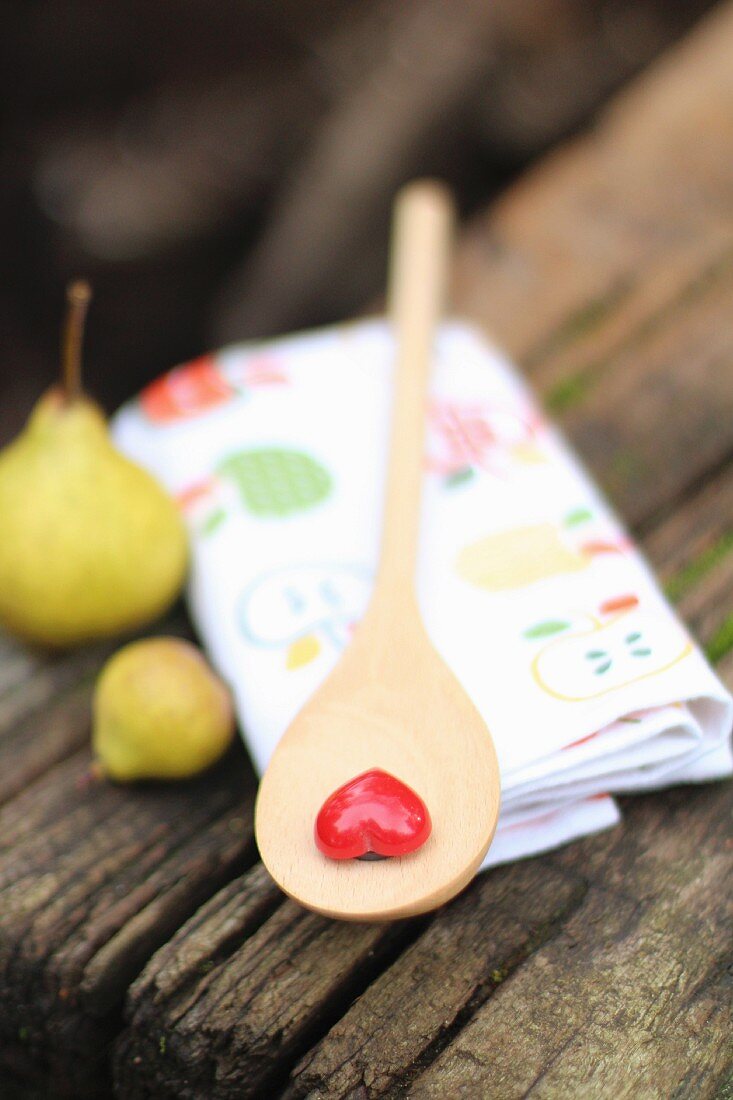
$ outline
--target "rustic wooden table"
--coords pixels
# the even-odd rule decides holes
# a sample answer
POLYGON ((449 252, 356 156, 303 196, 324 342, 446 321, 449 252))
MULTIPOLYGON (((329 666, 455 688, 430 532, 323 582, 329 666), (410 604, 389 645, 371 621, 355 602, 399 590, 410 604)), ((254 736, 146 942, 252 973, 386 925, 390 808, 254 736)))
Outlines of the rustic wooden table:
MULTIPOLYGON (((384 926, 338 924, 303 911, 280 895, 257 862, 252 835, 253 778, 241 748, 207 778, 189 785, 129 790, 87 781, 90 690, 105 650, 95 649, 49 661, 2 640, 0 655, 0 1092, 4 1096, 107 1096, 167 1098, 364 1097, 727 1097, 731 1088, 730 1006, 731 784, 681 789, 625 800, 623 825, 548 856, 485 874, 452 904, 428 919, 384 926)), ((633 529, 722 676, 733 681, 733 4, 727 2, 613 103, 593 132, 550 155, 466 231, 459 266, 459 305, 513 353, 633 529)))

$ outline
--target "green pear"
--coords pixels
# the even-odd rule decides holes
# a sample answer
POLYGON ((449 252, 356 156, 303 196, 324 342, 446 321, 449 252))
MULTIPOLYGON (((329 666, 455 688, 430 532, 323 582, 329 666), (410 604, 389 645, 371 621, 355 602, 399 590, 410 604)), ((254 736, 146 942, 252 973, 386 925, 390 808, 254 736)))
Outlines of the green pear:
POLYGON ((232 741, 234 730, 233 708, 229 692, 194 645, 174 637, 160 637, 130 643, 117 652, 105 665, 97 681, 93 703, 93 746, 98 770, 110 779, 124 782, 148 779, 181 779, 191 777, 208 768, 224 753, 232 741))
POLYGON ((86 284, 75 284, 70 290, 70 310, 67 333, 66 387, 52 390, 40 399, 22 433, 0 453, 0 624, 21 638, 44 645, 62 647, 129 631, 160 616, 178 595, 184 579, 188 556, 186 531, 175 503, 152 476, 119 453, 111 443, 103 412, 69 380, 78 377, 79 306, 89 300, 86 284))

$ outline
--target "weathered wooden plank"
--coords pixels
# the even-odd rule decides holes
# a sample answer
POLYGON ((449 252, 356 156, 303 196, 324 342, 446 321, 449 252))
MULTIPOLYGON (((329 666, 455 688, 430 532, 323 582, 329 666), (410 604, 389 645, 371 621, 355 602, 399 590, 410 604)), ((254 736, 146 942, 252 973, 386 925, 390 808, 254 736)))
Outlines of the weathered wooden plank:
MULTIPOLYGON (((78 1063, 68 1088, 80 1095, 95 1087, 106 1071, 104 1042, 112 1033, 110 1006, 117 1007, 130 979, 165 936, 180 923, 179 905, 191 912, 211 890, 201 888, 210 866, 196 854, 193 878, 187 882, 183 870, 184 856, 176 845, 198 842, 185 824, 190 818, 181 810, 193 792, 182 790, 177 801, 179 821, 167 823, 170 801, 148 790, 144 812, 134 826, 155 836, 161 876, 150 892, 124 897, 134 887, 125 862, 109 862, 128 826, 123 823, 117 832, 107 816, 115 807, 122 818, 137 812, 136 797, 126 803, 122 791, 89 780, 89 758, 84 749, 89 743, 91 694, 95 675, 117 643, 109 642, 58 655, 31 650, 3 636, 0 655, 0 803, 11 803, 0 816, 0 963, 3 1008, 0 1012, 3 1064, 38 1082, 41 1090, 59 1064, 68 1076, 67 1059, 78 1063), (34 982, 64 990, 52 1005, 31 1000, 26 991, 34 982), (93 899, 101 878, 109 885, 108 907, 95 908, 93 899), (72 946, 54 938, 67 926, 81 937, 72 946), (79 1059, 79 1046, 91 1037, 91 1057, 79 1059), (86 898, 88 909, 82 921, 81 899, 86 898), (66 954, 74 948, 78 965, 66 954), (28 932, 37 929, 38 943, 28 932)), ((210 846, 214 873, 221 883, 242 865, 212 828, 222 802, 214 796, 212 826, 203 843, 210 846)), ((180 614, 162 626, 169 633, 188 634, 191 630, 180 614)), ((222 774, 217 785, 223 791, 232 784, 232 808, 241 809, 233 796, 238 784, 222 774)), ((241 838, 242 851, 251 844, 249 817, 241 838)), ((142 861, 138 864, 139 886, 150 867, 142 861)), ((10 1079, 0 1070, 1 1088, 10 1090, 10 1079)), ((239 776, 239 789, 252 793, 239 776)))
MULTIPOLYGON (((368 989, 294 1071, 289 1096, 391 1096, 391 1090, 406 1087, 425 1065, 431 1063, 472 1014, 522 962, 521 954, 502 964, 491 961, 492 911, 473 924, 476 902, 471 890, 457 903, 464 909, 457 929, 450 908, 438 915, 430 929, 368 989)), ((649 536, 644 548, 667 582, 686 580, 680 595, 681 609, 705 641, 713 636, 733 612, 733 587, 730 583, 733 553, 709 555, 731 529, 731 510, 724 505, 733 501, 733 465, 649 536)), ((636 861, 638 830, 644 829, 649 850, 656 851, 657 833, 665 838, 658 857, 672 868, 686 858, 683 850, 669 858, 677 824, 666 822, 669 795, 626 800, 623 827, 590 843, 598 853, 598 880, 602 881, 605 853, 613 853, 617 864, 636 861)), ((583 907, 589 883, 586 867, 587 845, 574 845, 561 857, 551 856, 485 876, 479 883, 490 907, 497 878, 519 876, 530 910, 544 897, 547 877, 560 869, 576 877, 583 907)), ((733 802, 733 785, 727 783, 720 796, 687 788, 674 805, 688 798, 699 816, 698 832, 733 802)), ((709 1049, 699 1055, 710 1067, 726 1048, 725 1032, 721 1025, 709 1035, 709 1049)), ((523 1095, 518 1083, 514 1089, 482 1081, 471 1095, 504 1096, 523 1095)), ((522 918, 521 899, 509 914, 500 912, 501 925, 522 918)), ((593 1092, 568 1088, 548 1095, 594 1096, 593 1092)), ((715 908, 722 898, 712 890, 701 903, 715 908)), ((445 1079, 443 1095, 454 1096, 452 1080, 445 1079)), ((559 919, 544 937, 549 941, 562 923, 559 919)), ((542 1000, 538 1000, 534 1016, 542 1023, 542 1000)), ((608 966, 615 961, 609 951, 608 966)))
POLYGON ((582 871, 589 884, 587 897, 558 936, 535 953, 496 993, 426 1072, 410 1084, 411 1098, 543 1096, 624 1097, 714 1097, 730 1070, 730 942, 733 853, 730 843, 730 784, 670 793, 628 804, 626 826, 611 840, 607 837, 582 842, 557 858, 558 864, 582 871))
POLYGON ((546 862, 539 864, 517 864, 480 877, 462 896, 441 912, 428 929, 367 991, 298 1066, 287 1096, 342 1096, 357 1094, 380 1096, 403 1083, 407 1074, 441 1047, 524 959, 551 937, 582 901, 587 886, 577 874, 560 874, 546 862))
MULTIPOLYGON (((262 1096, 315 1031, 344 1010, 357 988, 345 981, 363 961, 363 929, 331 924, 294 910, 288 903, 252 938, 230 955, 200 958, 208 934, 205 924, 198 928, 198 958, 184 981, 178 968, 172 988, 150 1000, 148 974, 132 992, 133 1022, 118 1048, 116 1081, 124 1096, 218 1097, 262 1096), (197 976, 210 966, 215 978, 197 976), (316 928, 321 933, 314 945, 309 938, 316 928)), ((552 857, 501 870, 483 877, 433 921, 428 930, 366 990, 297 1069, 288 1095, 333 1097, 351 1095, 380 1096, 407 1085, 422 1065, 429 1063, 529 954, 556 935, 575 906, 582 903, 584 919, 572 934, 578 941, 586 921, 595 922, 594 935, 612 940, 616 932, 598 907, 585 907, 587 846, 574 846, 576 858, 558 868, 552 857)), ((638 836, 667 876, 643 883, 642 896, 662 894, 664 908, 688 869, 690 850, 708 854, 701 839, 703 826, 727 821, 732 793, 729 786, 714 788, 629 801, 627 824, 615 834, 595 842, 605 861, 610 850, 619 866, 638 861, 638 836), (677 831, 692 828, 693 845, 675 850, 677 831), (671 814, 670 806, 689 807, 693 827, 671 814)), ((697 1047, 696 1066, 712 1083, 730 1056, 721 1010, 728 959, 724 918, 718 919, 696 946, 710 989, 710 1012, 705 1043, 697 1047)), ((706 922, 728 887, 723 878, 695 875, 687 899, 690 910, 674 916, 676 940, 668 944, 656 930, 659 951, 685 952, 697 921, 706 922)), ((655 1034, 666 1034, 689 1008, 683 996, 675 1002, 670 978, 658 994, 669 1010, 655 1021, 655 1034)), ((671 1077, 686 1073, 689 1049, 670 1042, 665 1048, 648 1049, 648 1071, 662 1055, 671 1077)), ((607 982, 619 985, 629 963, 625 954, 606 949, 607 982)), ((569 1081, 564 1095, 593 1095, 591 1074, 571 1092, 569 1081)), ((452 1078, 437 1085, 435 1095, 457 1095, 452 1078)), ((521 1095, 521 1089, 491 1092, 489 1082, 481 1082, 482 1095, 521 1095)), ((617 899, 598 886, 604 904, 617 914, 617 899)), ((477 1095, 475 1079, 469 1077, 464 1095, 477 1095)), ((535 1015, 542 1021, 543 1002, 537 993, 535 1015)), ((154 960, 160 981, 168 969, 154 960)), ((649 990, 655 989, 652 970, 646 975, 649 990)), ((371 928, 369 938, 382 936, 384 930, 371 928)), ((580 1002, 590 994, 575 986, 580 1002)), ((241 886, 229 887, 229 901, 241 886)), ((657 906, 648 919, 657 921, 657 906)))
POLYGON ((17 756, 18 744, 11 748, 11 743, 16 737, 16 726, 42 713, 46 707, 60 695, 92 677, 99 669, 110 650, 110 646, 91 647, 75 652, 55 657, 22 648, 20 644, 12 642, 9 638, 2 636, 3 652, 0 656, 1 681, 0 686, 0 752, 6 756, 2 764, 10 764, 17 756))
MULTIPOLYGON (((588 890, 584 846, 573 846, 559 873, 557 855, 483 875, 463 896, 436 916, 426 931, 347 1008, 353 988, 341 986, 339 967, 350 971, 363 949, 361 935, 340 924, 326 924, 317 940, 303 948, 301 939, 290 937, 291 923, 299 919, 321 929, 324 921, 301 914, 288 902, 271 921, 281 937, 258 958, 257 989, 267 984, 266 1012, 250 996, 252 957, 261 951, 256 939, 243 942, 235 933, 233 951, 221 958, 218 930, 220 907, 237 906, 238 889, 266 898, 270 883, 252 873, 212 902, 212 919, 202 911, 149 965, 131 991, 128 1008, 130 1026, 117 1051, 117 1079, 126 1095, 195 1096, 198 1088, 214 1100, 252 1094, 278 1074, 313 1032, 313 1016, 293 1004, 293 987, 281 975, 298 973, 302 988, 310 988, 312 969, 331 976, 331 983, 321 988, 320 1026, 337 1005, 346 1012, 294 1070, 289 1096, 381 1096, 403 1087, 445 1047, 477 1009, 538 945, 553 938, 588 890), (284 1017, 294 1016, 286 1045, 280 1040, 284 1017), (166 1057, 157 1056, 153 1034, 164 1039, 166 1057), (200 976, 206 960, 220 977, 200 976), (221 1052, 214 1072, 209 1061, 211 1048, 221 1052), (200 1042, 200 1025, 206 1019, 207 1043, 200 1042), (193 957, 189 965, 181 953, 187 943, 193 957)), ((733 552, 711 554, 730 534, 733 470, 731 465, 646 538, 645 549, 668 583, 680 586, 680 609, 705 641, 711 639, 733 613, 733 552)), ((668 795, 628 801, 629 823, 595 843, 618 862, 636 860, 636 831, 646 828, 651 852, 657 832, 664 840, 660 858, 671 874, 675 864, 666 850, 674 840, 660 826, 667 816, 668 795)), ((707 827, 707 814, 719 814, 722 804, 689 790, 685 794, 699 814, 698 833, 707 827)), ((709 1067, 720 1059, 726 1036, 718 1026, 701 1056, 709 1067)), ((267 924, 260 933, 269 945, 275 940, 267 924)), ((706 895, 702 904, 715 906, 718 900, 706 895)), ((733 798, 731 784, 723 798, 733 798)))
MULTIPOLYGON (((403 922, 379 925, 337 923, 308 912, 292 902, 285 902, 244 942, 212 957, 206 949, 207 974, 196 980, 195 969, 167 995, 162 995, 156 980, 153 1005, 146 1004, 132 1034, 126 1035, 118 1045, 116 1083, 124 1095, 153 1095, 162 1097, 259 1097, 268 1094, 330 1016, 354 997, 410 934, 410 926, 403 922)), ((253 885, 246 875, 237 888, 266 899, 274 888, 262 879, 253 885)), ((140 995, 143 1001, 151 979, 147 971, 143 974, 140 995)), ((208 921, 200 930, 200 937, 209 935, 208 921)))
MULTIPOLYGON (((733 590, 733 466, 729 465, 675 512, 649 533, 644 543, 646 552, 660 575, 668 594, 680 607, 686 619, 693 624, 700 637, 704 639, 711 659, 719 664, 733 648, 733 632, 728 637, 733 617, 731 594, 733 590)), ((733 683, 733 675, 727 682, 733 683)))
POLYGON ((669 306, 730 244, 730 139, 732 123, 727 109, 733 89, 729 55, 732 17, 730 3, 722 3, 684 39, 611 101, 590 133, 542 159, 468 228, 459 257, 455 296, 462 309, 496 334, 498 341, 540 376, 572 357, 570 366, 581 366, 586 351, 607 353, 623 341, 625 331, 637 328, 669 306))
POLYGON ((253 789, 243 751, 238 747, 215 771, 190 784, 125 788, 88 780, 90 759, 86 749, 71 756, 25 789, 0 811, 0 1034, 3 1062, 41 1084, 53 1080, 58 1095, 87 1096, 102 1090, 107 1070, 107 1044, 117 1026, 116 1012, 125 990, 151 953, 216 889, 241 870, 252 853, 251 805, 253 789))
POLYGON ((733 319, 721 308, 733 289, 733 72, 733 7, 723 4, 690 37, 619 96, 589 135, 543 160, 468 229, 460 259, 456 296, 459 306, 519 358, 553 410, 560 413, 574 442, 629 521, 636 523, 673 501, 691 483, 719 465, 733 449, 733 371, 727 369, 733 344, 733 319))
POLYGON ((565 428, 612 499, 621 500, 626 518, 638 523, 671 505, 682 491, 717 468, 727 457, 733 444, 733 324, 720 323, 733 294, 733 252, 730 264, 699 300, 674 312, 665 325, 614 357, 595 388, 587 392, 583 402, 565 416, 565 428), (634 377, 641 362, 643 366, 643 385, 634 377))
MULTIPOLYGON (((307 1042, 367 984, 379 959, 418 932, 420 925, 353 925, 324 920, 287 902, 251 938, 220 959, 216 941, 218 912, 209 923, 179 933, 181 944, 196 936, 197 948, 213 932, 217 962, 203 980, 196 975, 202 963, 198 951, 183 983, 178 959, 172 988, 169 976, 171 963, 156 956, 131 991, 132 1027, 118 1046, 116 1079, 125 1094, 190 1097, 206 1094, 213 1098, 260 1096, 306 1046, 307 1042), (153 1033, 164 1037, 166 1059, 157 1058, 153 1033), (162 979, 169 985, 165 997, 159 992, 162 979)), ((408 953, 417 952, 418 967, 410 971, 394 1002, 399 1008, 402 1040, 429 1032, 436 1012, 442 1022, 450 1008, 464 1010, 476 991, 468 977, 480 968, 483 986, 491 986, 506 966, 531 949, 580 897, 584 889, 575 877, 545 869, 539 892, 537 877, 524 865, 481 880, 448 909, 408 953), (414 1000, 419 982, 419 1008, 414 1000), (454 965, 462 953, 464 966, 454 965)), ((372 1017, 358 1030, 363 1039, 380 1046, 379 1027, 372 1017)), ((233 902, 237 888, 249 893, 254 872, 229 888, 228 901, 233 902)), ((394 1016, 381 1020, 386 1030, 396 1026, 394 1016)))
POLYGON ((155 1007, 174 996, 180 998, 191 978, 210 973, 214 966, 231 956, 248 936, 258 928, 286 899, 259 862, 242 877, 235 880, 216 894, 157 952, 135 984, 137 996, 148 1006, 155 1007))
POLYGON ((90 732, 90 709, 92 686, 90 681, 82 679, 80 683, 55 697, 43 708, 7 728, 0 739, 0 803, 7 801, 54 765, 78 750, 88 741, 90 732))
MULTIPOLYGON (((548 857, 528 865, 532 877, 530 900, 543 895, 542 870, 568 870, 576 874, 582 902, 524 962, 493 970, 490 950, 479 967, 458 935, 435 960, 442 981, 430 981, 432 945, 429 932, 374 984, 296 1069, 288 1097, 321 1097, 405 1095, 488 1097, 551 1096, 711 1096, 730 1062, 726 1006, 729 993, 729 918, 721 910, 721 893, 730 888, 730 855, 724 845, 732 792, 722 786, 628 801, 623 828, 574 846, 561 862, 548 857), (474 995, 464 1011, 455 1004, 456 970, 474 995), (645 876, 629 881, 625 870, 638 862, 642 844, 651 863, 645 876), (585 868, 594 852, 597 856, 595 878, 585 868)), ((473 955, 490 942, 483 927, 474 933, 473 955)), ((451 932, 443 914, 430 931, 451 932)), ((494 875, 488 875, 483 886, 489 896, 494 875)))

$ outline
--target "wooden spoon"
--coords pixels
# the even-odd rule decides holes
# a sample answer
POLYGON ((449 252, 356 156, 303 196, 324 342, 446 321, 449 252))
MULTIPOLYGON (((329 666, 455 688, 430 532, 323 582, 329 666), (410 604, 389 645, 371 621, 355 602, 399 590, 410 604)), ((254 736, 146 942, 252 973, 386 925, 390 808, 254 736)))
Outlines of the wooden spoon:
POLYGON ((413 584, 419 532, 426 399, 435 327, 441 312, 449 257, 452 211, 447 192, 437 183, 424 181, 408 185, 397 198, 394 219, 389 304, 397 341, 392 436, 380 563, 370 606, 339 663, 286 730, 261 781, 254 823, 262 860, 281 889, 305 906, 332 917, 354 920, 384 920, 418 914, 446 902, 471 880, 490 845, 498 816, 500 793, 498 764, 489 731, 470 699, 427 638, 418 607, 413 584), (314 826, 320 807, 332 792, 351 779, 372 768, 383 769, 418 793, 428 808, 433 827, 428 841, 409 855, 375 861, 329 859, 315 847, 314 826))

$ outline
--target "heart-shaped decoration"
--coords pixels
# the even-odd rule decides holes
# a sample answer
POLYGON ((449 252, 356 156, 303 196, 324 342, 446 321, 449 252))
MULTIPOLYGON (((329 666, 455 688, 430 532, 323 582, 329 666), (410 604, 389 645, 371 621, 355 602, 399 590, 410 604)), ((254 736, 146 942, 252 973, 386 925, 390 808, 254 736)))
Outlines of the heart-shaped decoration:
POLYGON ((333 792, 322 806, 315 823, 315 842, 320 851, 331 859, 348 859, 361 857, 373 853, 382 857, 401 856, 418 849, 429 837, 432 825, 427 808, 418 794, 405 784, 385 771, 374 768, 355 777, 333 792))

